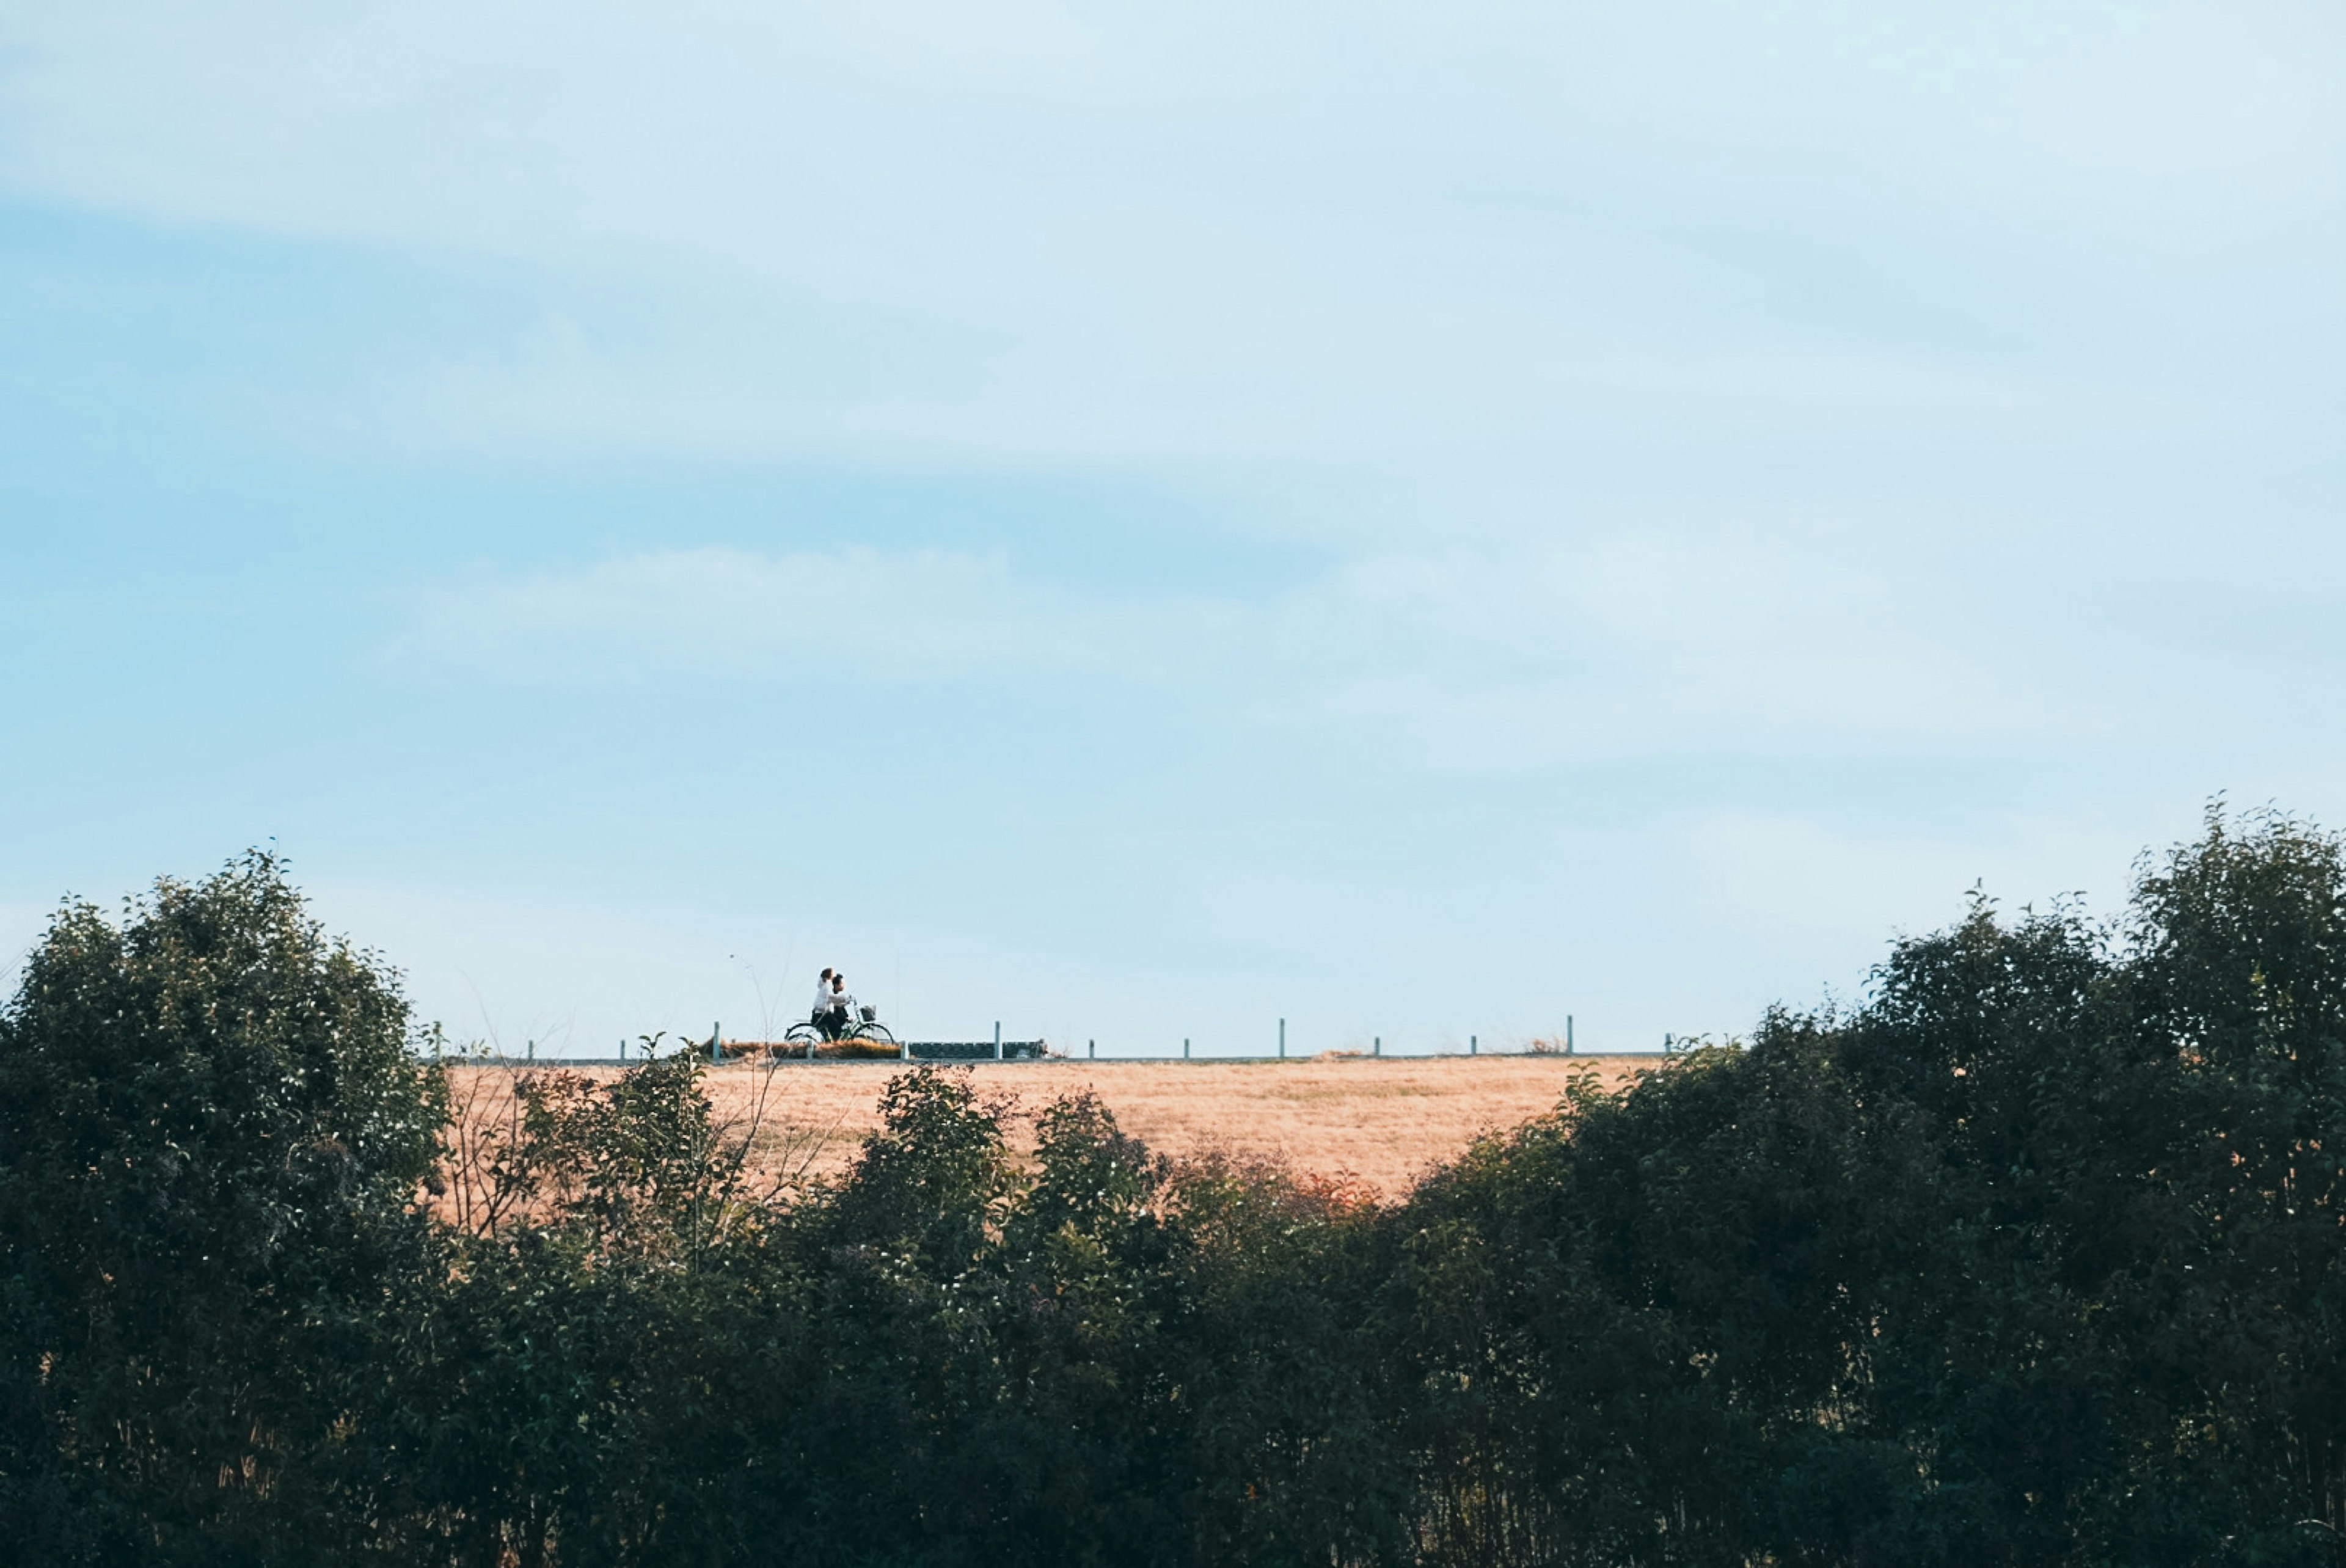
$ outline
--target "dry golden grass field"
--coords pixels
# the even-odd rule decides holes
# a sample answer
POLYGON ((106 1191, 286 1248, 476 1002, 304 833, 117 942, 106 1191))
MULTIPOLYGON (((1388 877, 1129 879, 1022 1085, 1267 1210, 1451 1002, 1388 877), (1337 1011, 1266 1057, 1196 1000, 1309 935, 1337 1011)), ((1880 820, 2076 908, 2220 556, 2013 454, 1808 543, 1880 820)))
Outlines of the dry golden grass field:
MULTIPOLYGON (((1010 1099, 1029 1114, 1061 1096, 1089 1089, 1113 1112, 1121 1126, 1157 1151, 1179 1156, 1212 1152, 1283 1159, 1300 1171, 1351 1178, 1384 1199, 1402 1196, 1424 1171, 1460 1154, 1478 1133, 1511 1126, 1555 1107, 1570 1073, 1588 1073, 1608 1087, 1660 1064, 1658 1055, 1318 1058, 1275 1063, 1054 1061, 964 1067, 984 1097, 1010 1099)), ((756 1119, 755 1162, 769 1174, 800 1166, 816 1175, 842 1168, 876 1124, 878 1097, 900 1063, 841 1063, 715 1067, 704 1080, 719 1120, 744 1128, 756 1119)), ((498 1114, 505 1108, 508 1068, 459 1068, 458 1097, 476 1118, 498 1114)), ((578 1070, 599 1078, 617 1070, 600 1066, 578 1070)))

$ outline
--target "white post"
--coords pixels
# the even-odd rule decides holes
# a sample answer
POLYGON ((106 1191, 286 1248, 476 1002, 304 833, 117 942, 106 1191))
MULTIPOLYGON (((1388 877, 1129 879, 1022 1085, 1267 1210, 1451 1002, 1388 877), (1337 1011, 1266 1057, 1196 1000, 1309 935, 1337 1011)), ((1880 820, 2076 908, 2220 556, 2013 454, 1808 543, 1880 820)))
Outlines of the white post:
POLYGON ((1285 1059, 1287 1054, 1286 1021, 1283 1017, 1279 1020, 1279 1038, 1278 1054, 1280 1059, 1285 1059))
POLYGON ((1183 1044, 1183 1059, 1188 1060, 1190 1056, 1190 1039, 1185 1036, 1183 1044))
POLYGON ((1566 1054, 1570 1055, 1575 1054, 1574 1022, 1573 1015, 1568 1014, 1566 1044, 1566 1054))
POLYGON ((1382 1046, 1381 1036, 1372 1036, 1372 1054, 1380 1058, 1382 1054, 1382 1046))
POLYGON ((1478 1037, 1470 1033, 1470 1055, 1478 1054, 1478 1037))
POLYGON ((1003 1055, 1000 1021, 995 1021, 994 1027, 994 1056, 996 1061, 1002 1060, 1003 1055))

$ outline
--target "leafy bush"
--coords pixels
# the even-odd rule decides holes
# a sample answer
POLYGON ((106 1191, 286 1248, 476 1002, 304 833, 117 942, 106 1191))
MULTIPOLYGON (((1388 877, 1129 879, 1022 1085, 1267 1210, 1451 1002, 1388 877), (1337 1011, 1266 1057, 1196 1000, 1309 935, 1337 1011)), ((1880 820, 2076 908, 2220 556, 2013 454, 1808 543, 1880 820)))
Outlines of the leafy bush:
POLYGON ((882 1127, 838 1177, 770 1192, 747 1180, 747 1130, 713 1125, 696 1059, 672 1055, 602 1082, 554 1070, 516 1075, 504 1113, 449 1123, 447 1085, 412 1056, 394 975, 316 931, 274 862, 256 856, 193 888, 166 882, 117 923, 80 904, 61 911, 0 1022, 0 1522, 26 1561, 477 1563, 2335 1564, 2346 1492, 2346 859, 2337 840, 2290 818, 2211 819, 2203 838, 2145 866, 2127 919, 2103 928, 2066 909, 2004 921, 1984 901, 1954 929, 1898 943, 1865 1004, 1848 1013, 1770 1013, 1747 1048, 1696 1048, 1619 1094, 1576 1074, 1555 1114, 1484 1141, 1392 1207, 1270 1164, 1160 1159, 1086 1097, 1025 1110, 982 1100, 964 1070, 915 1065, 890 1084, 882 1127), (1016 1154, 1010 1124, 1031 1115, 1035 1154, 1016 1154))
POLYGON ((83 902, 59 911, 0 1022, 0 1530, 36 1557, 197 1556, 268 1537, 290 1513, 351 1526, 373 1461, 352 1441, 351 1416, 367 1402, 381 1321, 427 1241, 409 1201, 434 1156, 441 1085, 410 1055, 395 977, 367 954, 324 938, 269 856, 254 854, 194 887, 165 881, 117 924, 83 902))

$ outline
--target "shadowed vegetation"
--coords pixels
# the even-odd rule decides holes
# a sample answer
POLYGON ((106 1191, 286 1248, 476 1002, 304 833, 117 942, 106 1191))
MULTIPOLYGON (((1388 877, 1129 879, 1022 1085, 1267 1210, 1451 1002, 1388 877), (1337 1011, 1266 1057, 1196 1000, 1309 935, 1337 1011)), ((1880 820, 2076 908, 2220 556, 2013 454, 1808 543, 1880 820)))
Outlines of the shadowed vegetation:
POLYGON ((518 1074, 491 1114, 452 1116, 450 1078, 420 1055, 393 972, 318 931, 275 862, 257 855, 196 886, 167 882, 117 919, 77 903, 61 910, 0 1020, 0 1527, 22 1561, 66 1563, 867 1564, 2318 1564, 2346 1559, 2346 856, 2334 838, 2285 817, 2210 818, 2203 838, 2144 865, 2125 917, 2102 927, 2066 909, 2005 919, 1983 900, 1954 929, 1899 943, 1853 1012, 1769 1014, 1745 1047, 1698 1050, 1619 1092, 1578 1076, 1553 1114, 1481 1143, 1397 1203, 1273 1165, 1153 1156, 1086 1096, 1025 1109, 988 1103, 954 1069, 903 1074, 852 1165, 827 1176, 745 1156, 770 1129, 715 1119, 692 1060, 658 1058, 606 1083, 552 1070, 518 1074))

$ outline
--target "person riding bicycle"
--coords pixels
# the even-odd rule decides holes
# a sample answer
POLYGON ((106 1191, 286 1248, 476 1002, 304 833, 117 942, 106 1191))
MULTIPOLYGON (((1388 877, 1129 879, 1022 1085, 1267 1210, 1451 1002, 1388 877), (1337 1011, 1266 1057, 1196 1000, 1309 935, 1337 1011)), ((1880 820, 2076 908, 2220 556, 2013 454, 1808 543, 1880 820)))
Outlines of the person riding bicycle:
POLYGON ((834 973, 831 978, 831 1005, 819 1022, 829 1040, 837 1041, 848 1033, 854 1017, 856 1005, 854 997, 845 990, 843 973, 834 973))
POLYGON ((813 1004, 805 1021, 792 1023, 783 1035, 782 1054, 816 1061, 820 1047, 849 1042, 868 1042, 884 1048, 897 1045, 893 1033, 878 1020, 876 1008, 858 1005, 856 998, 847 989, 843 973, 826 967, 819 982, 813 1004))
POLYGON ((810 1021, 828 1041, 837 1041, 844 1032, 850 999, 844 995, 842 978, 826 966, 820 975, 810 1021))

